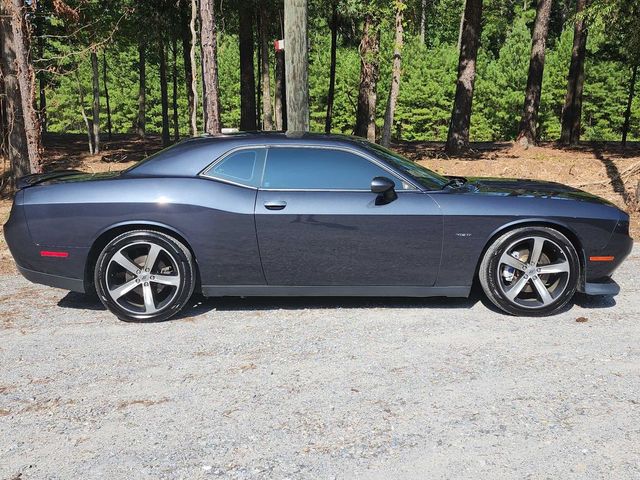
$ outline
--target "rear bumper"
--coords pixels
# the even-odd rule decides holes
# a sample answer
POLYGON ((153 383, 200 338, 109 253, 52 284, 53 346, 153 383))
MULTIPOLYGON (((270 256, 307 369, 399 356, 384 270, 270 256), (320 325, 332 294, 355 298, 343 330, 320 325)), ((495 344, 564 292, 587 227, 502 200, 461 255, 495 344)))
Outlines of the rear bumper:
POLYGON ((85 287, 83 279, 77 279, 39 272, 22 267, 17 265, 19 272, 28 280, 32 282, 49 286, 62 289, 81 293, 85 293, 85 287))
POLYGON ((587 282, 584 286, 580 291, 588 295, 604 295, 613 296, 617 295, 620 291, 620 287, 612 278, 607 278, 600 282, 587 282))

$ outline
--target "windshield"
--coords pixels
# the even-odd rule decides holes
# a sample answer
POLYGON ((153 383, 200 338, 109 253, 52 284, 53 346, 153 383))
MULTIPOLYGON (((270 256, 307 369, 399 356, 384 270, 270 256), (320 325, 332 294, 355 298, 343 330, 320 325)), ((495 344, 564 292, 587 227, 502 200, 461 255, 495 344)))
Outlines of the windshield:
POLYGON ((374 152, 377 156, 381 157, 390 164, 417 181, 421 185, 429 189, 436 190, 441 189, 449 180, 446 178, 388 149, 373 143, 363 142, 363 145, 368 149, 374 152))

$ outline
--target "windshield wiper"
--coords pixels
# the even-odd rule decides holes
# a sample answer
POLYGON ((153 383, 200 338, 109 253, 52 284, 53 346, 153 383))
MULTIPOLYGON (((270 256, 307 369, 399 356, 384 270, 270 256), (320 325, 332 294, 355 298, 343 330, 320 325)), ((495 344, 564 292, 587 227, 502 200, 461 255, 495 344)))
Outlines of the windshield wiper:
POLYGON ((468 181, 465 177, 459 176, 447 176, 448 179, 449 177, 449 181, 445 183, 442 187, 443 190, 448 187, 459 187, 467 183, 468 181))

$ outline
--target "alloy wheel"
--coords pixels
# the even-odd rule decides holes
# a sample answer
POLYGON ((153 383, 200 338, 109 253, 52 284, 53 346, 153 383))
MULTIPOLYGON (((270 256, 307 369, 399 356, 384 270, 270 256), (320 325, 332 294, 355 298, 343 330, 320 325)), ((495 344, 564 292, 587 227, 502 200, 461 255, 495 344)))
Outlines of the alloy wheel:
POLYGON ((153 242, 140 241, 128 244, 118 250, 110 259, 105 274, 107 292, 111 299, 125 310, 133 314, 156 314, 170 305, 178 293, 181 281, 177 260, 167 249, 153 242))
POLYGON ((497 263, 499 287, 507 300, 520 307, 530 309, 539 309, 549 306, 568 289, 571 270, 571 265, 565 251, 553 240, 540 236, 530 236, 516 240, 506 248, 497 263))

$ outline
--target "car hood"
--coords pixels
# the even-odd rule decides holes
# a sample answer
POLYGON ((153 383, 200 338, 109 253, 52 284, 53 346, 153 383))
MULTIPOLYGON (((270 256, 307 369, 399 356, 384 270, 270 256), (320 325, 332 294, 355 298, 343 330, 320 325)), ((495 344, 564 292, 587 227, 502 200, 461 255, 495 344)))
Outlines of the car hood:
POLYGON ((613 206, 612 203, 602 198, 579 189, 558 183, 554 182, 525 179, 484 177, 467 177, 468 182, 467 185, 477 193, 491 195, 547 198, 563 200, 570 200, 581 201, 613 206))

